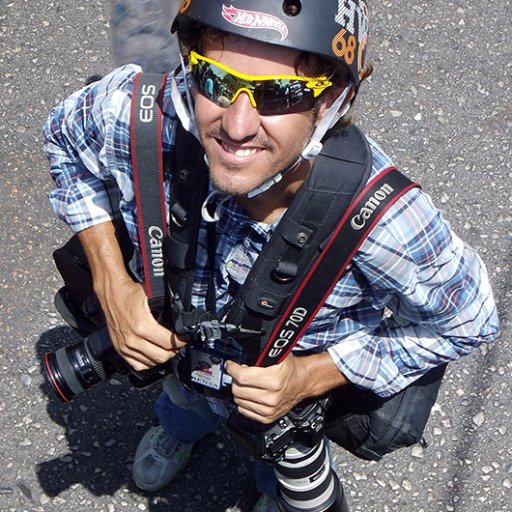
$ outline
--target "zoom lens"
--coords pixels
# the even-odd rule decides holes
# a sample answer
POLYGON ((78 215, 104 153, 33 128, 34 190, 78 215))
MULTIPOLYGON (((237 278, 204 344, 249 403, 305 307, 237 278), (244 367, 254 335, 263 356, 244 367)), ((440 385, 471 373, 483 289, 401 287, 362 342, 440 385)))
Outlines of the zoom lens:
POLYGON ((143 388, 160 382, 168 375, 173 372, 173 366, 170 362, 164 363, 142 371, 135 371, 128 364, 116 351, 110 339, 107 328, 103 327, 77 343, 61 348, 54 352, 46 353, 43 358, 44 373, 49 384, 54 392, 62 402, 68 402, 83 392, 117 374, 128 375, 130 383, 136 388, 143 388))
POLYGON ((56 395, 64 402, 71 401, 74 397, 95 385, 106 380, 107 376, 102 363, 93 357, 89 345, 89 339, 87 338, 82 341, 70 346, 64 347, 53 353, 47 353, 44 357, 44 368, 47 379, 56 395))
POLYGON ((43 365, 47 380, 55 393, 61 401, 68 402, 80 394, 110 377, 115 373, 128 373, 129 367, 116 352, 109 337, 107 328, 104 327, 83 340, 69 346, 63 347, 55 352, 44 354, 43 365))

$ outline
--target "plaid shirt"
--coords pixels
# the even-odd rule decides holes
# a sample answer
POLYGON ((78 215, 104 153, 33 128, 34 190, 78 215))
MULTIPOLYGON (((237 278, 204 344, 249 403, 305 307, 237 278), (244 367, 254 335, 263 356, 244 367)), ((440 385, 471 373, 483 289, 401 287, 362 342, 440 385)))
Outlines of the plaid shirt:
MULTIPOLYGON (((385 214, 354 256, 351 268, 340 279, 294 350, 314 352, 328 351, 339 370, 353 383, 383 396, 389 396, 402 389, 433 367, 469 353, 481 344, 495 340, 498 332, 497 314, 485 267, 476 253, 455 235, 441 213, 433 206, 429 197, 419 189, 413 189, 400 198, 385 214)), ((67 98, 53 109, 44 129, 47 153, 56 187, 49 196, 56 214, 76 232, 112 219, 116 211, 120 211, 135 247, 140 249, 130 150, 130 107, 134 76, 140 69, 135 66, 125 66, 67 98)), ((220 218, 216 224, 217 238, 215 276, 218 309, 227 303, 243 280, 276 226, 253 221, 231 196, 219 206, 220 218)), ((203 226, 200 238, 193 296, 195 306, 203 306, 209 279, 203 226)), ((168 82, 164 96, 163 150, 172 151, 175 137, 176 119, 168 82)), ((375 143, 370 140, 373 153, 372 178, 393 164, 375 143)), ((165 178, 166 196, 169 196, 169 180, 172 170, 168 169, 165 178)), ((141 276, 139 261, 134 264, 141 276)))

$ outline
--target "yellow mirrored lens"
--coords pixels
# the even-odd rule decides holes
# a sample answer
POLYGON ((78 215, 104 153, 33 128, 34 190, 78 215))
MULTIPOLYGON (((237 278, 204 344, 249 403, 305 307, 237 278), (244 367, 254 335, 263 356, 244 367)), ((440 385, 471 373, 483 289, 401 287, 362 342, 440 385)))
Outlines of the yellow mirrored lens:
POLYGON ((305 82, 308 88, 322 90, 334 84, 325 76, 315 77, 308 77, 293 75, 250 75, 239 72, 221 63, 209 58, 200 55, 194 51, 190 51, 190 63, 191 67, 198 64, 199 61, 203 61, 212 64, 234 76, 248 82, 256 82, 269 81, 276 82, 280 80, 298 81, 305 82))

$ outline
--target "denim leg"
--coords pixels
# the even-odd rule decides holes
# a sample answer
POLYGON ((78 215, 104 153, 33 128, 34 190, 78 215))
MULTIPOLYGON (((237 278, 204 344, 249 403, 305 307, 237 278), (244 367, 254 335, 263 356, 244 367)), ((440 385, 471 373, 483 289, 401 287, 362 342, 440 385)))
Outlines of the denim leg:
POLYGON ((255 467, 255 477, 256 487, 259 492, 267 495, 273 498, 277 498, 277 478, 275 474, 274 467, 270 464, 266 463, 260 459, 256 460, 255 467))
POLYGON ((164 381, 164 390, 160 395, 155 404, 155 411, 158 418, 167 435, 188 443, 196 443, 207 434, 215 431, 223 418, 215 413, 211 410, 205 397, 185 390, 176 379, 172 378, 164 381))

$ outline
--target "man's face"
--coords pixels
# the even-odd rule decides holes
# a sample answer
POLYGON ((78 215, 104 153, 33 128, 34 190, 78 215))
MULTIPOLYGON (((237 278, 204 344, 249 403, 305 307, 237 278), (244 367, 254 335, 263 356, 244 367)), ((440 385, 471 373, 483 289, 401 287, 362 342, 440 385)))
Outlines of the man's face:
MULTIPOLYGON (((296 161, 309 139, 315 124, 318 110, 278 115, 260 115, 257 109, 253 107, 247 93, 242 92, 228 108, 221 107, 195 91, 195 109, 197 126, 209 161, 212 181, 219 190, 235 196, 243 196, 296 161)), ((219 62, 240 73, 252 75, 297 75, 295 67, 298 53, 292 50, 280 49, 261 43, 238 37, 225 37, 223 47, 211 44, 203 50, 204 56, 219 62)))

